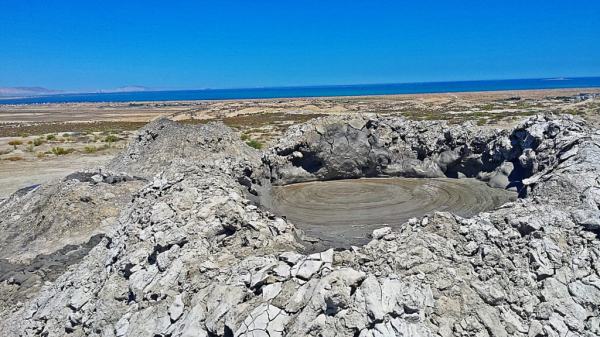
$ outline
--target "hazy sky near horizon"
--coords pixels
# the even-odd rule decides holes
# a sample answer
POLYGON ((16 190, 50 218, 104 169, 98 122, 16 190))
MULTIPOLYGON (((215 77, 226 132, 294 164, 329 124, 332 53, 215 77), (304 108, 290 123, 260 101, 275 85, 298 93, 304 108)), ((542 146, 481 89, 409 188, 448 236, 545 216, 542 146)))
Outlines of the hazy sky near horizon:
POLYGON ((141 85, 156 88, 212 88, 437 81, 574 76, 600 76, 600 0, 442 1, 324 1, 320 0, 274 1, 130 1, 2 0, 0 7, 0 86, 43 86, 49 88, 73 90, 90 90, 128 85, 141 85))

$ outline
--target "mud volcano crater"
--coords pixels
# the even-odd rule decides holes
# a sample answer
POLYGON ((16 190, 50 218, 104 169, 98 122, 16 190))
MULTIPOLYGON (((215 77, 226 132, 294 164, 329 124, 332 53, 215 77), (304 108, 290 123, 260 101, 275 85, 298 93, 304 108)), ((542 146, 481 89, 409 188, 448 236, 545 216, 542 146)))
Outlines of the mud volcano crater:
POLYGON ((491 210, 504 203, 516 199, 517 193, 489 187, 485 183, 472 179, 428 178, 363 178, 300 183, 272 188, 272 209, 276 214, 284 216, 312 237, 319 238, 327 245, 335 247, 345 247, 364 244, 369 240, 369 234, 375 229, 385 226, 397 227, 413 217, 419 217, 435 211, 448 211, 467 218, 483 211, 491 210))
POLYGON ((310 237, 321 240, 325 247, 346 247, 368 243, 372 230, 385 226, 398 227, 413 217, 420 217, 438 211, 447 211, 463 217, 471 217, 485 211, 490 211, 507 202, 526 196, 527 189, 522 182, 541 166, 531 154, 531 149, 539 145, 529 134, 516 130, 512 132, 453 128, 440 123, 414 122, 395 119, 366 119, 358 116, 339 119, 325 119, 295 127, 263 158, 266 186, 260 199, 262 206, 294 223, 310 237))

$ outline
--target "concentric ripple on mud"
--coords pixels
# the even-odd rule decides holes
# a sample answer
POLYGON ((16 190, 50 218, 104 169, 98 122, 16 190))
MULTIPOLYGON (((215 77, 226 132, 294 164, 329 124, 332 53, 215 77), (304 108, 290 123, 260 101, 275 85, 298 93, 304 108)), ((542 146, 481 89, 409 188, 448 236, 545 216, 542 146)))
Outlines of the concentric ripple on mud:
POLYGON ((411 178, 371 178, 367 179, 339 180, 319 182, 300 183, 274 188, 272 192, 273 209, 276 213, 285 216, 309 235, 323 240, 333 247, 341 247, 362 244, 368 241, 368 234, 385 224, 392 226, 398 226, 410 218, 424 215, 436 211, 448 211, 466 217, 491 209, 516 198, 516 193, 488 187, 485 183, 472 179, 433 179, 411 178))

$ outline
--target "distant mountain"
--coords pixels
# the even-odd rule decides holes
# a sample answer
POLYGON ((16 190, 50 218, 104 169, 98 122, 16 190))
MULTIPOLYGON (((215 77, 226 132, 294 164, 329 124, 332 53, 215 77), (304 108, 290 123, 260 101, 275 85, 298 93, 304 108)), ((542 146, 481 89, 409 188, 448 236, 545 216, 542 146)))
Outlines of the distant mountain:
POLYGON ((132 92, 153 91, 153 89, 147 87, 136 85, 131 85, 127 86, 124 86, 112 89, 102 89, 94 91, 69 91, 48 89, 43 87, 0 87, 0 97, 26 97, 41 96, 59 94, 95 93, 125 93, 132 92))
POLYGON ((97 92, 102 93, 116 93, 135 92, 147 91, 151 91, 153 90, 147 87, 136 85, 130 85, 128 86, 124 86, 113 89, 100 90, 97 92))
POLYGON ((58 94, 63 93, 63 91, 58 90, 54 90, 41 87, 0 87, 0 97, 15 97, 32 96, 36 96, 58 94))

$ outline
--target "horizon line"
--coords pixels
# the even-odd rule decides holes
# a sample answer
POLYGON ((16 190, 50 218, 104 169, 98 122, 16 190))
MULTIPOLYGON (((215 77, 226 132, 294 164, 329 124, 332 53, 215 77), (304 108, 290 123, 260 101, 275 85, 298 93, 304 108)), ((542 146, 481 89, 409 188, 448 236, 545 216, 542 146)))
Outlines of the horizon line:
POLYGON ((123 93, 146 92, 160 92, 183 91, 209 91, 232 90, 276 89, 299 88, 345 87, 361 86, 396 85, 411 85, 441 83, 455 83, 478 82, 499 81, 532 80, 565 81, 575 79, 579 79, 600 78, 600 75, 590 75, 588 76, 564 76, 542 77, 510 78, 495 78, 481 79, 459 80, 412 81, 406 82, 370 82, 343 84, 314 84, 269 86, 259 86, 221 87, 195 88, 165 88, 149 87, 137 84, 125 85, 113 89, 77 90, 67 90, 51 88, 37 85, 27 86, 6 86, 1 88, 39 88, 58 92, 54 93, 44 93, 36 96, 49 96, 79 94, 108 94, 123 93), (140 87, 148 90, 117 91, 120 88, 125 88, 128 87, 140 87))
MULTIPOLYGON (((530 80, 538 80, 559 81, 577 79, 600 78, 600 75, 594 75, 590 76, 575 76, 569 77, 565 76, 547 77, 508 78, 470 79, 472 80, 439 80, 431 81, 397 82, 376 82, 344 84, 318 84, 296 85, 268 86, 259 86, 251 87, 247 86, 237 87, 198 88, 176 89, 165 89, 147 90, 150 91, 177 91, 228 90, 240 90, 263 89, 274 89, 297 88, 309 88, 332 87, 370 86, 381 85, 404 85, 440 83, 454 83, 477 82, 499 81, 530 80)), ((152 89, 150 86, 148 89, 152 89)))

